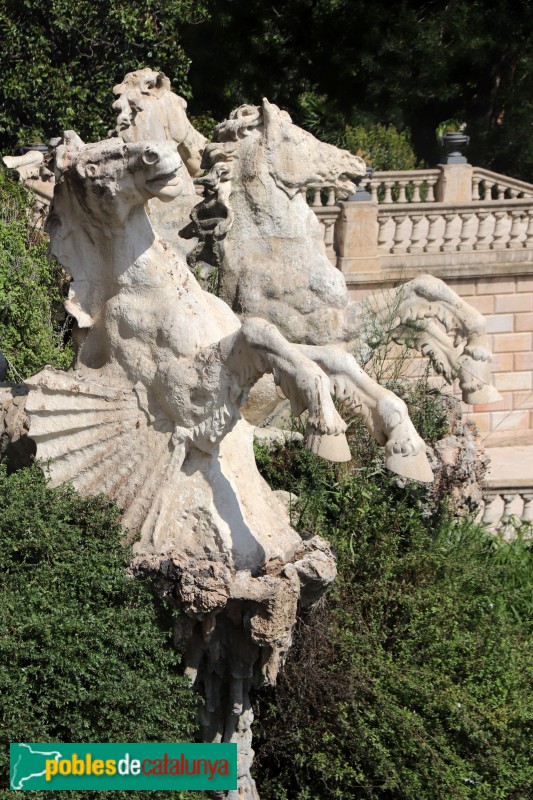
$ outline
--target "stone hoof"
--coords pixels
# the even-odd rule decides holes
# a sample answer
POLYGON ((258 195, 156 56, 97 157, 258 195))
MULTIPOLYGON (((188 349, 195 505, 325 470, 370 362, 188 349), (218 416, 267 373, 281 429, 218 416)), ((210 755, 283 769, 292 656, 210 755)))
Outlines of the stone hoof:
POLYGON ((385 466, 393 472, 405 478, 410 478, 415 481, 420 481, 423 483, 433 483, 433 474, 428 459, 424 450, 419 450, 419 452, 411 456, 404 456, 399 453, 394 453, 386 457, 385 462, 385 466))
POLYGON ((500 394, 494 386, 490 384, 486 384, 479 389, 470 392, 464 391, 463 394, 463 401, 469 405, 486 404, 490 404, 495 403, 502 399, 500 394))
POLYGON ((345 434, 343 433, 336 435, 331 435, 327 434, 321 435, 316 434, 306 440, 306 444, 313 453, 327 460, 334 462, 345 462, 350 461, 352 457, 345 434))
POLYGON ((387 456, 385 462, 386 467, 390 470, 403 477, 423 482, 430 483, 434 481, 434 477, 425 450, 422 449, 414 455, 403 455, 400 453, 394 453, 387 456))

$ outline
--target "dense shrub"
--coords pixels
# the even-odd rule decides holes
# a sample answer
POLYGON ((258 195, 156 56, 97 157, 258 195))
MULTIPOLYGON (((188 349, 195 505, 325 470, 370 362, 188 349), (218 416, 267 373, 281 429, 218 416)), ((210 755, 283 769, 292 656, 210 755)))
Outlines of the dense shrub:
POLYGON ((60 0, 5 0, 0 5, 0 37, 10 45, 0 50, 0 68, 3 80, 0 89, 0 146, 5 149, 39 140, 45 141, 67 129, 75 129, 84 140, 95 141, 105 138, 107 131, 114 123, 112 86, 122 81, 127 72, 147 66, 166 73, 179 93, 188 94, 187 74, 190 62, 181 45, 181 30, 185 22, 194 25, 205 17, 204 3, 199 0, 167 0, 163 4, 150 0, 79 0, 74 4, 60 0))
POLYGON ((378 170, 411 170, 417 167, 417 160, 411 144, 408 132, 399 130, 392 125, 383 125, 378 123, 371 125, 347 125, 344 131, 343 144, 347 149, 363 158, 368 166, 378 170))
MULTIPOLYGON (((57 489, 49 488, 37 467, 9 475, 0 467, 0 760, 1 786, 7 787, 9 741, 106 742, 190 741, 194 734, 195 697, 178 671, 178 657, 170 646, 168 626, 163 625, 149 593, 139 582, 127 576, 128 552, 120 544, 121 531, 115 509, 102 497, 83 499, 67 486, 57 489)), ((67 792, 55 792, 54 797, 70 800, 139 800, 145 794, 134 792, 67 792)), ((149 796, 166 800, 198 796, 176 792, 154 792, 149 796)), ((46 800, 50 792, 30 792, 32 798, 46 800)), ((0 788, 1 800, 13 796, 7 788, 0 788)))
POLYGON ((409 129, 400 130, 392 124, 382 124, 370 115, 364 115, 353 109, 347 114, 340 113, 327 97, 313 92, 305 92, 298 99, 298 122, 317 137, 338 147, 347 149, 363 158, 368 166, 376 170, 411 170, 418 166, 416 156, 412 145, 409 129))
POLYGON ((533 565, 531 547, 521 538, 505 544, 469 520, 454 521, 441 505, 430 502, 423 486, 388 475, 372 453, 373 448, 358 428, 351 442, 357 446, 357 466, 328 465, 293 443, 272 452, 259 447, 258 460, 265 477, 277 488, 287 489, 300 496, 293 509, 293 520, 300 530, 327 536, 337 554, 339 575, 326 598, 301 622, 278 686, 258 698, 255 723, 256 775, 263 800, 494 800, 527 800, 533 780, 530 755, 531 705, 531 634, 533 565))
POLYGON ((10 179, 4 170, 0 168, 0 205, 2 209, 0 217, 0 349, 9 361, 8 379, 18 381, 30 376, 47 364, 60 368, 69 366, 73 356, 71 346, 65 343, 65 315, 61 295, 65 280, 61 267, 56 261, 49 262, 46 256, 48 238, 42 231, 31 224, 32 208, 32 195, 10 179))

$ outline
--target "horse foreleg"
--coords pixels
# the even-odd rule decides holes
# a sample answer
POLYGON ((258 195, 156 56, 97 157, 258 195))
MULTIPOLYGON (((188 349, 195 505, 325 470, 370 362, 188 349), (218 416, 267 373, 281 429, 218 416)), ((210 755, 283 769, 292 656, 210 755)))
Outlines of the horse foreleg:
POLYGON ((220 354, 225 365, 236 378, 240 387, 247 390, 264 374, 271 373, 275 383, 289 400, 294 416, 298 416, 305 410, 309 411, 305 439, 306 446, 314 452, 328 459, 339 461, 349 460, 350 454, 344 434, 346 426, 333 403, 329 378, 314 359, 307 358, 299 347, 288 342, 272 324, 257 318, 248 318, 238 331, 219 342, 220 354))
POLYGON ((468 403, 491 403, 500 399, 497 391, 490 383, 490 366, 491 355, 488 349, 485 319, 482 314, 463 300, 441 280, 429 275, 422 275, 395 289, 385 291, 371 300, 370 305, 379 320, 391 327, 391 337, 397 341, 405 341, 407 333, 416 349, 429 356, 438 371, 449 382, 458 377, 464 401, 468 403), (453 346, 446 334, 454 332, 453 346), (442 325, 443 331, 437 324, 442 325))
POLYGON ((361 418, 369 431, 379 444, 385 447, 387 467, 402 476, 428 482, 433 481, 433 475, 426 455, 424 442, 415 430, 404 402, 365 373, 353 356, 342 350, 334 347, 300 346, 301 352, 320 366, 330 377, 331 387, 335 396, 361 418))

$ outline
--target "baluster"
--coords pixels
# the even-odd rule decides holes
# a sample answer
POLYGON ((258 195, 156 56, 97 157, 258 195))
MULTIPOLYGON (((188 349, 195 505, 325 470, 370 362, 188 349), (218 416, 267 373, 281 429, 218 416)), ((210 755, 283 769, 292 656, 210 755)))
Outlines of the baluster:
POLYGON ((311 205, 313 206, 311 207, 320 207, 322 206, 321 197, 321 192, 320 188, 315 188, 314 191, 311 205))
POLYGON ((336 202, 335 188, 336 187, 332 186, 328 188, 328 195, 326 205, 329 206, 334 206, 336 202))
POLYGON ((442 218, 441 214, 428 214, 427 217, 429 225, 427 236, 427 242, 424 249, 428 253, 440 251, 440 236, 439 232, 440 222, 442 218))
POLYGON ((496 491, 489 491, 484 494, 484 507, 482 519, 482 523, 491 529, 495 530, 500 516, 497 510, 496 501, 499 497, 499 493, 496 491))
POLYGON ((501 250, 506 248, 506 244, 504 241, 506 234, 506 222, 508 215, 506 211, 495 211, 494 216, 496 221, 493 236, 493 240, 491 245, 491 249, 496 250, 501 250))
POLYGON ((511 506, 517 494, 516 492, 510 493, 506 492, 502 494, 504 504, 503 513, 500 522, 499 528, 500 534, 503 534, 506 527, 512 515, 511 506))
POLYGON ((478 178, 474 177, 472 181, 472 200, 475 201, 479 201, 480 199, 480 194, 479 190, 480 186, 480 182, 478 178))
POLYGON ((492 224, 493 222, 492 213, 488 211, 478 211, 477 215, 479 223, 476 242, 474 245, 474 250, 484 250, 489 249, 492 237, 492 224))
POLYGON ((440 248, 444 252, 451 252, 457 249, 455 242, 454 244, 455 234, 455 224, 456 213, 444 213, 445 225, 445 229, 443 235, 443 243, 440 248))
POLYGON ((400 215, 394 215, 393 218, 395 222, 394 243, 392 249, 392 253, 406 253, 409 241, 406 232, 406 222, 408 222, 408 217, 404 214, 400 215))
POLYGON ((322 221, 324 228, 324 239, 327 255, 330 261, 335 264, 336 260, 336 255, 334 247, 334 228, 335 218, 324 218, 322 221))
POLYGON ((521 238, 523 231, 523 210, 512 210, 511 212, 512 219, 512 223, 509 235, 509 240, 507 243, 507 248, 521 247, 521 238))
POLYGON ((484 200, 487 201, 491 201, 493 200, 492 195, 492 189, 495 183, 485 179, 483 183, 484 183, 484 189, 485 191, 484 196, 484 200))
POLYGON ((518 198, 519 194, 519 190, 518 190, 514 188, 510 188, 508 189, 509 193, 509 197, 512 199, 514 199, 518 198))
POLYGON ((385 189, 385 193, 383 201, 384 204, 389 204, 393 203, 392 193, 392 189, 393 181, 387 180, 384 183, 385 189))
POLYGON ((496 184, 497 198, 498 200, 502 200, 505 199, 505 189, 506 187, 500 184, 496 184))
POLYGON ((374 181, 373 180, 370 184, 370 186, 371 198, 373 202, 378 202, 378 183, 374 181))
POLYGON ((411 218, 413 225, 411 235, 411 243, 408 249, 408 253, 420 253, 424 252, 423 242, 424 242, 423 230, 425 221, 425 216, 422 214, 412 214, 411 218))
POLYGON ((473 243, 475 240, 475 231, 474 227, 476 218, 473 212, 464 212, 459 214, 460 218, 462 222, 460 234, 460 242, 458 248, 459 251, 469 251, 473 249, 473 243))
POLYGON ((412 201, 413 203, 417 203, 421 201, 420 196, 420 192, 421 182, 418 180, 413 180, 413 192, 412 201))
POLYGON ((400 179, 399 183, 399 187, 398 202, 401 203, 407 203, 406 188, 407 184, 401 181, 400 179))
POLYGON ((527 218, 528 222, 526 232, 526 236, 522 246, 526 248, 533 247, 533 209, 527 209, 527 218))
POLYGON ((388 246, 389 238, 386 228, 386 224, 389 219, 389 215, 378 215, 378 241, 377 239, 378 250, 383 250, 390 253, 390 247, 388 246))
POLYGON ((520 495, 523 501, 523 507, 522 514, 521 518, 523 523, 533 523, 533 492, 526 491, 528 492, 521 492, 520 495))
POLYGON ((434 181, 428 180, 427 184, 428 190, 426 201, 427 202, 435 202, 435 189, 436 181, 434 181))

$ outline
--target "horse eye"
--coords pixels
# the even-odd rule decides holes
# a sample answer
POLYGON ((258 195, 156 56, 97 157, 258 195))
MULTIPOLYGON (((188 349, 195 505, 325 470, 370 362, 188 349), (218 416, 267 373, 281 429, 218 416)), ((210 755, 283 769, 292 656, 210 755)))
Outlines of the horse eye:
POLYGON ((156 164, 159 160, 159 156, 157 152, 147 147, 142 154, 142 159, 145 164, 150 166, 156 164))

